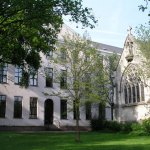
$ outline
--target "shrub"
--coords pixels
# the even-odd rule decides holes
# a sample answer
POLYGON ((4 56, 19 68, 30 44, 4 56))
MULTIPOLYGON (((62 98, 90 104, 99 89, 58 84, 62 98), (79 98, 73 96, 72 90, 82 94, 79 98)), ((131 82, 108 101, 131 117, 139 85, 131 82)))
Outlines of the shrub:
POLYGON ((124 122, 126 123, 122 123, 121 126, 121 131, 127 133, 131 132, 132 130, 132 126, 133 122, 124 122))
POLYGON ((104 120, 96 119, 92 119, 91 122, 91 126, 92 130, 96 131, 99 130, 103 130, 104 128, 104 123, 105 121, 104 120))
POLYGON ((132 127, 132 131, 131 134, 140 135, 145 135, 146 134, 144 130, 143 129, 142 124, 138 123, 133 123, 131 127, 132 127))
POLYGON ((142 122, 142 127, 145 132, 145 133, 150 134, 150 118, 146 119, 145 118, 142 122))
POLYGON ((120 123, 116 121, 105 121, 105 128, 112 131, 117 132, 121 131, 121 123, 120 123))

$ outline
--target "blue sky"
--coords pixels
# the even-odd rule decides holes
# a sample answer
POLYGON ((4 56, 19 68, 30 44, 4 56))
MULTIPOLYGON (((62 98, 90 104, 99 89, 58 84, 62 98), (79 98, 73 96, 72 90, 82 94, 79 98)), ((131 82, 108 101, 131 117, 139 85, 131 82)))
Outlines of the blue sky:
POLYGON ((143 0, 83 0, 83 5, 93 9, 93 13, 96 18, 98 19, 98 23, 96 26, 96 28, 92 29, 87 28, 83 30, 81 27, 77 28, 76 29, 76 24, 68 21, 67 17, 64 18, 64 22, 74 30, 82 35, 83 34, 86 29, 93 41, 119 47, 123 47, 124 41, 127 35, 127 29, 128 29, 130 25, 133 29, 132 33, 134 34, 135 27, 141 25, 139 24, 144 24, 148 22, 148 15, 147 17, 148 12, 141 12, 138 7, 139 5, 144 4, 143 0))

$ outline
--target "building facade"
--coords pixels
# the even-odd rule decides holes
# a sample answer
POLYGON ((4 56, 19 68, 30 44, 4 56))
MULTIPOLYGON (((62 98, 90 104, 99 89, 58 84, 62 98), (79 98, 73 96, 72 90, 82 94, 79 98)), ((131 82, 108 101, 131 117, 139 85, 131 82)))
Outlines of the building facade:
POLYGON ((145 75, 146 69, 145 71, 143 62, 144 58, 141 53, 138 45, 135 38, 132 34, 131 31, 131 27, 125 41, 124 46, 123 52, 120 58, 120 59, 115 76, 116 77, 114 81, 115 83, 115 88, 114 86, 115 94, 114 98, 115 106, 115 111, 114 115, 116 119, 117 120, 121 122, 132 121, 139 121, 150 116, 150 86, 149 88, 150 82, 148 78, 147 79, 145 75))
MULTIPOLYGON (((55 56, 52 51, 46 56, 41 53, 42 63, 41 68, 36 72, 31 67, 31 73, 29 77, 29 86, 26 88, 22 88, 19 84, 21 80, 22 74, 22 69, 16 66, 10 64, 6 64, 0 67, 0 126, 38 126, 55 125, 57 128, 75 126, 75 120, 76 116, 73 107, 73 103, 68 105, 67 99, 60 98, 59 96, 50 94, 56 91, 62 91, 67 81, 67 77, 65 71, 62 67, 55 66, 55 64, 50 61, 52 57, 56 57, 55 56), (55 74, 56 76, 55 68, 61 72, 62 76, 60 82, 55 82, 55 74)), ((89 121, 92 116, 98 116, 99 108, 98 106, 93 104, 90 109, 90 110, 83 106, 80 109, 80 126, 89 126, 89 121)), ((104 55, 109 55, 114 53, 114 52, 120 55, 122 49, 120 48, 98 43, 94 42, 94 46, 104 55)), ((70 28, 64 25, 58 37, 61 41, 63 35, 69 32, 74 32, 70 28)), ((110 110, 109 106, 105 108, 106 119, 110 120, 110 110)))

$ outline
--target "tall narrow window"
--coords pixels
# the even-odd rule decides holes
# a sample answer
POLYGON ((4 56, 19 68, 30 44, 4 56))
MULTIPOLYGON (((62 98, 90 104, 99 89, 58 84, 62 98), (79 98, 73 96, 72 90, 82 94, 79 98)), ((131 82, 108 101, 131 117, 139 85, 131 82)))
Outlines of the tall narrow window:
POLYGON ((46 87, 53 87, 53 68, 46 68, 46 87))
POLYGON ((20 96, 15 96, 14 99, 14 118, 22 118, 22 97, 20 96))
POLYGON ((137 102, 140 102, 140 95, 139 84, 136 85, 137 97, 137 102))
POLYGON ((127 91, 127 87, 125 85, 124 90, 125 103, 126 105, 128 102, 127 91))
POLYGON ((104 105, 101 103, 99 103, 99 118, 100 120, 104 120, 105 118, 105 105, 104 105))
POLYGON ((142 82, 141 87, 141 101, 144 101, 145 100, 144 91, 144 86, 142 82))
POLYGON ((15 69, 15 84, 20 84, 22 76, 22 68, 18 66, 16 66, 15 69))
POLYGON ((0 64, 0 83, 7 83, 7 74, 8 66, 5 62, 5 64, 0 64))
POLYGON ((132 89, 133 102, 134 104, 136 101, 136 95, 135 86, 133 84, 132 89))
POLYGON ((61 70, 60 84, 60 88, 65 89, 67 88, 67 71, 65 70, 61 70))
POLYGON ((91 118, 91 103, 88 102, 88 104, 87 102, 85 106, 86 110, 86 120, 90 120, 91 118))
POLYGON ((133 102, 132 101, 131 91, 131 87, 130 84, 128 88, 129 98, 128 96, 129 100, 129 103, 133 102))
POLYGON ((5 118, 6 104, 6 95, 0 95, 0 118, 5 118))
POLYGON ((32 119, 37 119, 37 98, 35 97, 30 97, 30 114, 29 118, 32 119))
POLYGON ((78 107, 77 106, 76 102, 74 100, 73 103, 73 118, 76 119, 77 119, 77 110, 78 112, 78 119, 80 119, 80 112, 78 107))
POLYGON ((61 111, 61 119, 67 119, 67 100, 61 100, 61 107, 60 105, 61 111))
POLYGON ((38 74, 36 70, 32 68, 30 68, 30 75, 29 79, 31 87, 32 86, 37 86, 38 84, 38 74))

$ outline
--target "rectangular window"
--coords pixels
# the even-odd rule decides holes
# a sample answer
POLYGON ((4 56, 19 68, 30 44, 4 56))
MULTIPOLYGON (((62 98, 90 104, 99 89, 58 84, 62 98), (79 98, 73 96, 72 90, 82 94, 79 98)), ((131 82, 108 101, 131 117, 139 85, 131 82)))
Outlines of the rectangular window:
POLYGON ((78 116, 80 120, 80 114, 79 108, 76 107, 75 101, 73 101, 73 115, 74 119, 77 119, 77 110, 79 114, 78 113, 79 116, 78 116))
POLYGON ((6 95, 0 95, 0 118, 5 118, 6 104, 6 95))
POLYGON ((61 100, 61 107, 60 105, 61 111, 61 119, 67 119, 67 100, 61 100))
POLYGON ((7 76, 8 66, 5 62, 5 64, 0 64, 0 83, 7 83, 7 76))
POLYGON ((20 96, 15 96, 14 99, 14 118, 22 118, 22 97, 20 96))
POLYGON ((30 68, 30 71, 29 82, 31 86, 37 86, 38 84, 38 74, 36 70, 32 68, 30 68))
POLYGON ((60 88, 65 89, 67 88, 67 71, 65 70, 61 70, 60 84, 60 88))
POLYGON ((53 87, 53 68, 46 68, 46 87, 53 87))
POLYGON ((15 84, 20 84, 22 76, 22 68, 18 66, 16 66, 15 69, 15 84))
POLYGON ((91 118, 91 103, 86 103, 85 107, 86 109, 86 120, 90 120, 91 118))
POLYGON ((37 119, 37 98, 35 97, 30 97, 30 114, 29 118, 32 119, 37 119))

